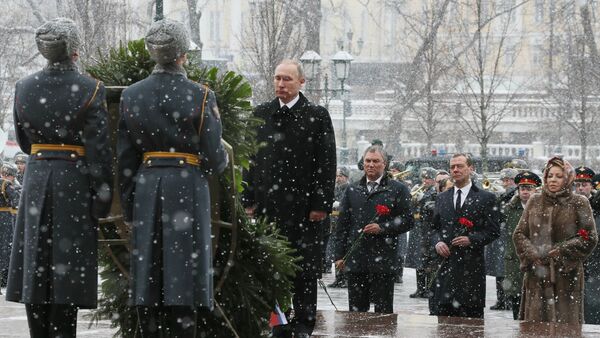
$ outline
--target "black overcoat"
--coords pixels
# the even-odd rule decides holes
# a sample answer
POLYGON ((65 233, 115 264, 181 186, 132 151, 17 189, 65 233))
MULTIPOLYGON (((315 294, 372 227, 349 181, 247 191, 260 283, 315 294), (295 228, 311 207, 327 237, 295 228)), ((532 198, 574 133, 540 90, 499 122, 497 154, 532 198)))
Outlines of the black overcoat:
POLYGON ((265 144, 256 155, 246 180, 249 184, 245 194, 245 205, 256 205, 257 215, 264 215, 277 222, 282 234, 287 237, 292 246, 303 259, 300 264, 304 274, 318 278, 321 276, 321 251, 323 222, 309 222, 309 211, 323 211, 330 214, 334 198, 334 192, 336 165, 336 151, 334 131, 328 111, 324 108, 310 103, 301 92, 299 100, 287 113, 280 113, 279 99, 257 106, 254 115, 264 120, 265 124, 258 128, 257 140, 265 144))
POLYGON ((505 214, 505 210, 506 206, 517 192, 517 187, 511 187, 497 198, 497 203, 499 207, 501 217, 499 221, 500 231, 500 237, 489 245, 485 247, 486 273, 488 275, 499 277, 505 277, 504 263, 504 259, 507 243, 507 241, 512 234, 508 234, 506 223, 507 216, 505 214))
POLYGON ((353 184, 347 189, 341 204, 341 209, 335 234, 336 243, 334 257, 336 261, 344 258, 361 233, 362 229, 372 221, 380 225, 382 232, 378 234, 364 234, 353 251, 346 257, 345 271, 352 273, 395 273, 399 267, 397 256, 397 248, 399 235, 408 231, 413 227, 414 219, 410 209, 410 203, 411 197, 408 188, 400 182, 383 177, 379 185, 369 193, 366 184, 366 178, 364 177, 359 181, 353 184), (387 206, 391 212, 386 216, 379 216, 375 219, 377 205, 387 206))
POLYGON ((131 244, 133 251, 131 258, 131 304, 144 306, 175 305, 212 308, 213 289, 210 198, 207 175, 222 172, 227 164, 227 157, 221 142, 221 124, 214 94, 208 90, 203 120, 201 109, 207 89, 188 79, 184 73, 154 72, 147 78, 123 90, 121 100, 118 144, 119 176, 121 199, 126 221, 132 222, 131 244), (152 159, 143 163, 144 152, 176 152, 200 155, 201 166, 192 166, 178 159, 152 159))
POLYGON ((58 304, 71 304, 84 308, 94 308, 97 302, 97 219, 108 214, 111 202, 112 182, 112 154, 108 137, 108 126, 104 87, 100 82, 79 73, 74 64, 67 62, 49 66, 45 69, 21 80, 16 85, 14 109, 14 121, 17 140, 22 150, 29 155, 16 223, 9 273, 7 300, 31 304, 53 303, 58 304), (31 154, 31 144, 61 144, 81 146, 85 147, 85 157, 78 157, 73 153, 62 151, 42 151, 31 154))
POLYGON ((434 296, 430 299, 432 314, 436 314, 437 306, 443 304, 452 304, 476 308, 485 306, 486 277, 485 270, 484 247, 499 237, 499 213, 496 207, 496 199, 493 194, 482 190, 473 185, 465 200, 460 212, 456 212, 453 203, 454 188, 438 195, 435 207, 431 245, 435 246, 435 244, 441 241, 445 242, 451 250, 451 256, 443 260, 431 287, 434 296), (465 248, 451 246, 452 239, 466 234, 470 239, 471 245, 465 248), (464 226, 458 223, 462 216, 474 224, 472 230, 466 230, 464 226))
MULTIPOLYGON (((584 264, 585 281, 584 288, 584 322, 587 324, 600 324, 600 246, 597 245, 587 259, 584 264)), ((592 207, 595 221, 597 228, 600 223, 600 193, 596 192, 590 198, 590 203, 592 207)))
POLYGON ((437 194, 434 186, 432 186, 424 192, 422 198, 418 201, 414 207, 414 215, 418 215, 414 227, 409 233, 408 248, 406 256, 405 266, 418 269, 426 269, 431 253, 429 245, 433 209, 431 206, 435 200, 437 194))

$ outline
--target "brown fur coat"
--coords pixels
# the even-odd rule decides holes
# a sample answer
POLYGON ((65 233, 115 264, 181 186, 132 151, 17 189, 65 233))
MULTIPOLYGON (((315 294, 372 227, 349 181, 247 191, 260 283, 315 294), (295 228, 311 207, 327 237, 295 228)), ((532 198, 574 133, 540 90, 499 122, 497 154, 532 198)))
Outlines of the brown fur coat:
POLYGON ((569 189, 564 189, 555 194, 545 189, 542 193, 535 194, 528 202, 513 236, 513 240, 520 262, 521 271, 526 272, 523 281, 521 304, 519 319, 524 320, 569 323, 583 323, 583 299, 584 277, 583 263, 594 248, 598 240, 593 214, 588 199, 583 196, 573 194, 569 189), (558 249, 558 256, 552 258, 547 255, 552 249, 558 249), (587 232, 587 240, 577 233, 582 229, 587 232), (540 266, 532 264, 539 259, 542 263, 540 266))

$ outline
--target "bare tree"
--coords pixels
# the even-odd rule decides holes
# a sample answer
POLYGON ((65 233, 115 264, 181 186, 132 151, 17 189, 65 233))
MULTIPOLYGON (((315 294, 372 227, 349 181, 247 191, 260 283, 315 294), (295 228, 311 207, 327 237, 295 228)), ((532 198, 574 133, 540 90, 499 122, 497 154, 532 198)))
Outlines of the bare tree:
MULTIPOLYGON (((473 31, 480 32, 476 37, 476 43, 464 53, 456 65, 455 70, 459 80, 455 92, 458 100, 463 108, 458 117, 461 123, 475 138, 480 146, 480 155, 483 159, 483 170, 487 171, 488 144, 493 135, 496 128, 507 113, 520 87, 515 87, 512 73, 514 64, 517 58, 521 37, 513 35, 510 29, 513 25, 513 11, 504 7, 497 8, 494 3, 483 0, 476 0, 471 6, 464 9, 465 16, 459 22, 458 29, 462 34, 462 41, 469 40, 473 31), (487 18, 497 12, 507 12, 493 25, 484 26, 487 18)), ((459 39, 458 43, 460 47, 463 43, 459 39)))
POLYGON ((293 0, 267 0, 251 3, 250 18, 242 41, 242 52, 250 63, 253 73, 250 77, 254 90, 254 98, 259 102, 265 101, 272 97, 274 90, 272 80, 274 69, 283 58, 296 58, 305 50, 306 42, 304 35, 304 28, 302 24, 302 11, 297 11, 293 0))
POLYGON ((549 95, 545 103, 554 118, 553 124, 561 126, 560 137, 572 135, 581 146, 580 157, 583 166, 588 163, 587 153, 590 142, 593 138, 600 122, 600 95, 598 71, 598 53, 592 29, 587 3, 580 7, 580 17, 571 15, 577 10, 575 2, 571 2, 560 8, 558 15, 559 21, 554 24, 559 25, 563 33, 555 38, 556 48, 551 51, 555 59, 551 72, 553 81, 546 84, 546 89, 549 95), (562 126, 562 124, 574 133, 566 133, 562 126))
POLYGON ((198 0, 187 0, 188 14, 189 20, 190 32, 191 40, 198 46, 199 50, 197 57, 201 60, 202 58, 202 52, 203 44, 201 40, 200 31, 200 20, 202 16, 202 9, 203 5, 198 6, 198 0))

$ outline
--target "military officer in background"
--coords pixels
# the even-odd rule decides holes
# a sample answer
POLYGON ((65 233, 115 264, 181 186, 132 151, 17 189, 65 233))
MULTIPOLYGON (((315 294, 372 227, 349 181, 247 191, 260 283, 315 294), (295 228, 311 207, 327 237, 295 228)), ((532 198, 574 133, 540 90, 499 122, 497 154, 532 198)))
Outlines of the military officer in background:
POLYGON ((10 250, 14 229, 15 216, 19 201, 19 195, 20 187, 15 187, 15 175, 18 173, 16 167, 10 163, 3 163, 0 172, 0 260, 0 286, 5 287, 7 282, 10 254, 10 250))
POLYGON ((22 184, 26 168, 27 163, 28 155, 22 152, 18 152, 14 157, 14 162, 17 167, 17 173, 16 178, 19 183, 22 184))
POLYGON ((414 293, 409 295, 410 298, 426 298, 430 295, 427 289, 431 272, 435 271, 433 261, 436 257, 434 249, 429 244, 432 228, 433 215, 435 200, 437 195, 435 178, 438 171, 430 167, 425 167, 421 169, 420 176, 422 184, 411 191, 413 208, 415 221, 415 226, 409 233, 408 252, 406 262, 408 267, 414 267, 416 271, 417 289, 414 293))
POLYGON ((506 217, 504 210, 505 206, 509 203, 517 191, 517 185, 515 182, 515 178, 519 173, 518 169, 512 168, 505 168, 500 171, 500 177, 504 191, 498 198, 501 215, 500 228, 500 237, 485 247, 486 271, 486 275, 496 276, 496 288, 497 300, 496 304, 490 306, 490 310, 510 310, 510 304, 506 302, 503 285, 504 275, 504 258, 506 243, 509 239, 505 223, 506 217))
POLYGON ((518 315, 520 307, 521 293, 523 277, 523 273, 520 269, 520 262, 516 252, 514 244, 512 240, 512 235, 518 224, 526 204, 529 199, 535 192, 536 188, 540 186, 542 182, 541 178, 537 175, 529 171, 523 171, 515 177, 514 182, 518 185, 517 192, 509 202, 504 205, 502 211, 504 219, 505 225, 507 231, 504 233, 506 246, 504 256, 504 279, 502 285, 504 292, 505 302, 508 308, 512 308, 514 320, 518 319, 518 315))
MULTIPOLYGON (((328 242, 328 257, 330 251, 333 257, 333 248, 335 241, 335 230, 339 216, 340 205, 346 191, 346 190, 350 184, 349 179, 349 172, 347 168, 341 167, 337 169, 334 191, 334 198, 335 200, 333 204, 331 216, 331 235, 328 242)), ((332 283, 327 285, 328 287, 337 288, 343 288, 347 287, 347 279, 343 271, 336 269, 335 279, 332 283)))
POLYGON ((11 256, 6 300, 25 303, 31 337, 76 337, 77 308, 95 308, 97 304, 98 285, 97 262, 98 244, 97 233, 98 219, 107 215, 110 209, 112 197, 112 153, 109 144, 108 123, 103 83, 79 73, 77 63, 81 41, 75 24, 71 19, 57 18, 47 22, 36 30, 35 39, 39 52, 48 62, 44 69, 20 80, 16 85, 14 99, 14 125, 18 144, 25 153, 30 154, 28 161, 29 166, 23 177, 23 190, 17 217, 11 256))
POLYGON ((222 127, 214 92, 188 79, 183 65, 186 61, 190 38, 185 26, 178 22, 166 19, 152 23, 144 39, 150 56, 156 65, 151 75, 123 90, 121 100, 117 150, 118 154, 120 191, 125 221, 132 223, 131 245, 132 249, 130 303, 137 308, 141 337, 196 337, 197 313, 199 309, 213 310, 213 288, 210 197, 207 176, 221 173, 229 162, 221 140, 222 127))
POLYGON ((575 187, 577 193, 586 197, 589 199, 592 197, 592 192, 594 191, 592 183, 592 179, 595 175, 595 172, 591 169, 584 166, 580 166, 575 169, 575 187))
MULTIPOLYGON (((584 320, 586 324, 600 324, 600 299, 598 296, 600 293, 600 247, 596 246, 584 264, 584 320)), ((584 167, 578 167, 576 170, 576 192, 588 197, 592 208, 595 221, 597 226, 600 224, 600 174, 595 174, 590 168, 584 167)))

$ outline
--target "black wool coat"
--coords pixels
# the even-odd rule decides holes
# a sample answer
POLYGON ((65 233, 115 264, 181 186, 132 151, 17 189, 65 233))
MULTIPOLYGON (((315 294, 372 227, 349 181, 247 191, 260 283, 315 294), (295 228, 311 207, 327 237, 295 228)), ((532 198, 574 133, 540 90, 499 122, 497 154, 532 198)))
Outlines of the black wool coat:
POLYGON ((29 155, 23 184, 12 250, 7 291, 7 300, 31 304, 53 303, 58 304, 72 304, 84 308, 95 308, 97 300, 97 218, 106 216, 110 210, 112 187, 112 155, 108 135, 108 124, 104 88, 101 83, 78 72, 74 64, 66 62, 49 66, 45 69, 21 80, 16 85, 14 109, 14 121, 17 140, 22 150, 29 155), (80 157, 65 151, 43 151, 31 153, 31 144, 60 144, 84 146, 86 156, 80 157))
POLYGON ((496 197, 491 193, 480 189, 473 185, 465 200, 460 212, 456 212, 453 201, 454 189, 449 190, 438 195, 434 212, 432 237, 430 242, 433 247, 440 241, 445 242, 451 250, 451 255, 442 261, 442 264, 431 286, 433 294, 431 299, 433 312, 434 315, 439 304, 452 304, 476 308, 485 306, 486 275, 484 253, 484 247, 499 237, 499 212, 496 207, 496 197), (464 235, 468 236, 471 243, 470 247, 452 247, 451 242, 453 238, 464 235), (469 230, 458 222, 463 217, 473 223, 473 228, 469 230))
POLYGON ((245 180, 248 184, 244 197, 246 206, 256 206, 257 215, 263 215, 276 222, 282 234, 287 237, 292 246, 303 259, 300 264, 304 274, 318 278, 321 274, 321 248, 324 222, 309 222, 309 211, 323 211, 330 214, 334 198, 336 159, 335 138, 331 119, 327 110, 308 101, 301 92, 299 100, 288 113, 281 113, 279 99, 257 106, 253 114, 266 122, 257 129, 257 139, 265 145, 255 156, 245 180))
POLYGON ((147 78, 129 87, 122 92, 118 136, 118 167, 121 198, 126 221, 132 222, 131 288, 130 299, 132 305, 151 306, 187 306, 213 308, 213 287, 210 196, 207 175, 221 173, 227 164, 227 156, 221 142, 221 123, 214 95, 211 91, 188 79, 183 73, 155 72, 147 78), (169 159, 152 159, 143 163, 144 152, 175 152, 192 154, 200 156, 200 166, 187 165, 181 158, 169 159), (207 99, 202 115, 202 106, 205 95, 207 99))
POLYGON ((352 273, 394 273, 398 270, 397 248, 399 235, 408 231, 413 227, 414 219, 410 209, 410 203, 411 197, 408 188, 400 182, 383 177, 380 183, 373 191, 369 192, 366 185, 366 178, 364 177, 359 181, 353 184, 347 189, 341 204, 341 209, 335 234, 334 259, 341 260, 350 251, 345 263, 345 271, 352 273), (350 252, 351 247, 359 237, 364 227, 372 221, 380 225, 382 232, 378 234, 365 234, 357 243, 355 249, 350 252), (388 207, 391 212, 386 216, 376 216, 376 205, 382 205, 388 207))

